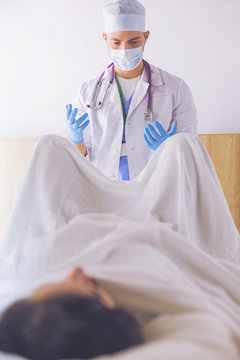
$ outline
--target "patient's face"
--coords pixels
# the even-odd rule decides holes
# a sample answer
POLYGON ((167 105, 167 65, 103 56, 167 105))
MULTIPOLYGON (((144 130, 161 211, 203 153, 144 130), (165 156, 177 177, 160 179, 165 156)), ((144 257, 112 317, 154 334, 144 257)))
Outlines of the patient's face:
POLYGON ((97 282, 93 279, 88 277, 84 272, 82 268, 76 266, 72 271, 67 277, 67 278, 60 282, 48 284, 41 287, 34 291, 29 298, 31 300, 38 300, 57 295, 70 293, 73 294, 78 294, 82 296, 93 296, 97 294, 105 305, 111 308, 115 307, 116 304, 110 294, 105 291, 104 289, 99 286, 97 282))

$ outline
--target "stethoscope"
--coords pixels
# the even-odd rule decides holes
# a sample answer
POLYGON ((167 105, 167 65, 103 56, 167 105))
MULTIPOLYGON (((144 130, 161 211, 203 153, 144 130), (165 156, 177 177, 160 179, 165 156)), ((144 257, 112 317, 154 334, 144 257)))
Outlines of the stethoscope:
MULTIPOLYGON (((112 71, 110 80, 104 94, 102 101, 99 101, 96 105, 98 95, 99 95, 101 84, 102 86, 102 79, 105 73, 105 69, 104 71, 100 76, 95 87, 91 104, 92 105, 88 104, 87 107, 93 110, 97 110, 101 108, 102 106, 108 90, 112 84, 114 79, 114 63, 112 62, 108 67, 108 68, 112 67, 112 71)), ((151 99, 151 69, 149 63, 145 60, 143 60, 144 65, 146 70, 147 78, 149 85, 147 93, 147 108, 144 114, 144 120, 147 121, 152 121, 151 99)))

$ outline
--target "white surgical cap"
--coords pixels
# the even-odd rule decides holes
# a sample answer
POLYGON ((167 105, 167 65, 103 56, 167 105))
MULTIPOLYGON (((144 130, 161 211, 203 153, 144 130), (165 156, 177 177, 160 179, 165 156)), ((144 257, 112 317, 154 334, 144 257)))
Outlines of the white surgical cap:
POLYGON ((139 1, 135 0, 117 0, 113 2, 106 5, 103 9, 103 13, 105 29, 106 34, 114 32, 125 31, 136 31, 145 32, 145 9, 143 5, 139 1))

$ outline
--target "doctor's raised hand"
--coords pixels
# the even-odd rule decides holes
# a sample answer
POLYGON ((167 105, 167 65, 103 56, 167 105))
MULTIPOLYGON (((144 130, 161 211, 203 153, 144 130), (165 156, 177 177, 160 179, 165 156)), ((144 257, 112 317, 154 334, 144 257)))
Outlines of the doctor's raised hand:
POLYGON ((177 121, 175 120, 172 125, 171 129, 168 133, 165 130, 162 126, 158 121, 155 121, 155 126, 157 130, 150 124, 147 125, 144 130, 144 140, 147 145, 153 150, 155 151, 166 139, 175 134, 176 134, 177 128, 177 121))
POLYGON ((77 107, 72 110, 72 106, 73 105, 69 104, 67 105, 66 106, 67 111, 66 113, 69 130, 69 138, 73 143, 78 144, 82 143, 84 139, 83 137, 83 133, 84 129, 88 126, 90 121, 89 120, 85 121, 88 117, 88 113, 83 114, 79 119, 75 120, 78 111, 77 107))

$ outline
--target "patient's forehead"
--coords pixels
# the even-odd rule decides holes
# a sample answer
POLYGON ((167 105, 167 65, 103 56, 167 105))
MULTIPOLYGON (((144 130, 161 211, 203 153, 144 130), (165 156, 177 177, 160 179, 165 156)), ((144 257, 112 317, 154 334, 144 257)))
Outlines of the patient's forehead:
POLYGON ((85 295, 90 295, 90 291, 84 287, 80 287, 72 286, 72 284, 61 282, 62 283, 57 283, 47 284, 42 286, 34 291, 33 292, 29 298, 33 300, 36 299, 41 299, 49 296, 58 295, 64 293, 70 293, 84 296, 85 295))
POLYGON ((98 285, 93 284, 92 287, 86 286, 87 287, 78 286, 74 283, 68 282, 57 283, 49 284, 42 286, 34 291, 28 298, 31 301, 36 301, 56 296, 62 294, 70 294, 77 295, 80 297, 92 297, 96 298, 106 306, 112 308, 116 306, 115 300, 113 299, 111 295, 98 285))

